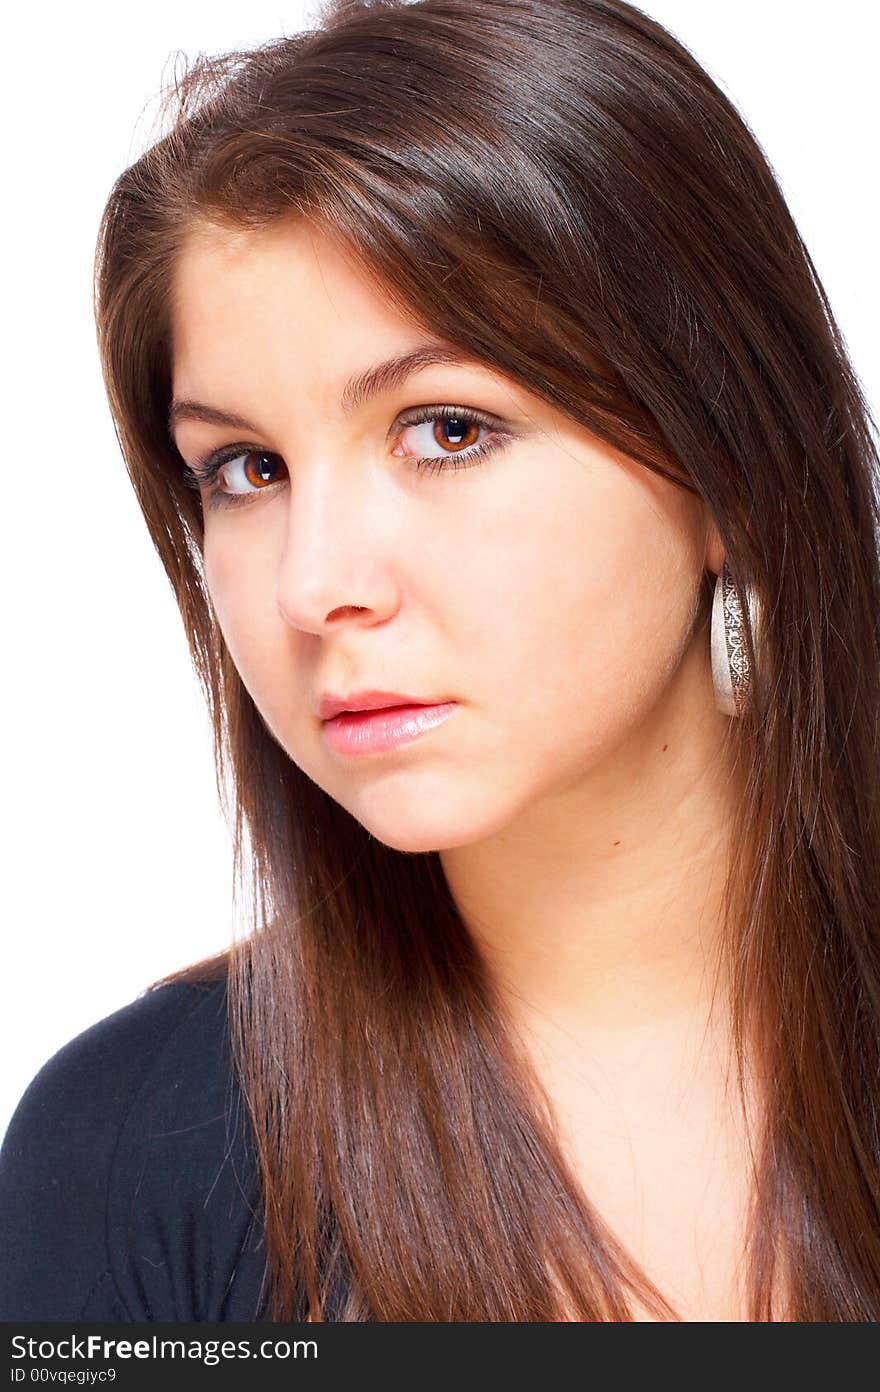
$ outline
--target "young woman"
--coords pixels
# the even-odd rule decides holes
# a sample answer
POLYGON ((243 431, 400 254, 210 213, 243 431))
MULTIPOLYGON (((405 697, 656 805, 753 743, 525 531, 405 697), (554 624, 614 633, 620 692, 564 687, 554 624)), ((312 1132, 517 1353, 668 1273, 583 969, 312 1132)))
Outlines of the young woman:
POLYGON ((218 778, 235 826, 238 882, 251 893, 254 929, 221 958, 177 974, 66 1046, 31 1084, 6 1138, 0 1187, 7 1250, 4 1318, 406 1320, 873 1320, 880 1317, 880 778, 880 577, 871 421, 818 277, 761 151, 738 114, 681 43, 623 0, 357 0, 327 9, 316 31, 193 65, 177 89, 174 128, 119 178, 106 205, 97 258, 97 325, 107 388, 126 464, 174 592, 215 725, 218 778))

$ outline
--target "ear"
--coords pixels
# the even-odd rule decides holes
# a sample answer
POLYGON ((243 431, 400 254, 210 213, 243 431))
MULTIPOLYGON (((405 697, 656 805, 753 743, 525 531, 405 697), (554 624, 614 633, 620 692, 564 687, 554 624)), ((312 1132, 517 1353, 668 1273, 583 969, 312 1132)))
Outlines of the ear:
POLYGON ((726 551, 716 524, 710 519, 707 524, 705 556, 705 568, 717 576, 721 572, 726 556, 726 551))

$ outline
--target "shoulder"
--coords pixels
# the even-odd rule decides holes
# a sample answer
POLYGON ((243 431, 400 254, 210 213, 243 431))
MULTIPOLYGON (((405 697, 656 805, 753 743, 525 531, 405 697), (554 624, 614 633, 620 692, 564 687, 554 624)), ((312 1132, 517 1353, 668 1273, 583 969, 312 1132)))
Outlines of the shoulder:
POLYGON ((62 1120, 70 1132, 70 1138, 92 1128, 113 1125, 132 1090, 138 1086, 190 1014, 212 993, 219 1006, 218 984, 213 987, 168 984, 149 991, 93 1025, 65 1044, 44 1064, 23 1095, 10 1124, 7 1140, 13 1145, 41 1133, 48 1133, 62 1120))
POLYGON ((261 1270, 257 1241, 234 1289, 227 1288, 249 1238, 258 1236, 256 1170, 228 1044, 226 981, 173 983, 154 988, 84 1031, 52 1056, 32 1081, 16 1109, 0 1151, 0 1244, 11 1257, 0 1276, 0 1319, 197 1319, 252 1318, 253 1283, 261 1270), (247 1315, 235 1310, 235 1299, 243 1300, 247 1315))

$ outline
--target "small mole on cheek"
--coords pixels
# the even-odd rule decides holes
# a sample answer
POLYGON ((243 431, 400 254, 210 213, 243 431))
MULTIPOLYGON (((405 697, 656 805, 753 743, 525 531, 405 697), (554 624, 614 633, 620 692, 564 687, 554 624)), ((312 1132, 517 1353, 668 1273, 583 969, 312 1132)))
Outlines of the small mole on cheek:
POLYGON ((665 752, 668 748, 668 744, 664 744, 662 748, 662 752, 665 752))
POLYGON ((621 840, 617 840, 612 843, 615 847, 621 844, 621 840))

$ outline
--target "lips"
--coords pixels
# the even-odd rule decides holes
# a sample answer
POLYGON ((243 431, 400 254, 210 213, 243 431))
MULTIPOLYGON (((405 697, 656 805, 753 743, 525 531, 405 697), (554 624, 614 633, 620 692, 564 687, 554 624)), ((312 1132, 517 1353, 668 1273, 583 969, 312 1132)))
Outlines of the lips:
POLYGON ((390 709, 403 707, 437 705, 445 698, 423 698, 407 694, 370 690, 339 697, 331 695, 322 696, 318 703, 318 716, 323 721, 327 721, 344 712, 354 712, 390 709))
POLYGON ((381 707, 353 712, 341 712, 322 723, 321 734, 328 747, 338 754, 350 758, 387 754, 425 738, 438 726, 450 718, 459 707, 456 701, 434 704, 411 704, 395 707, 381 707))

